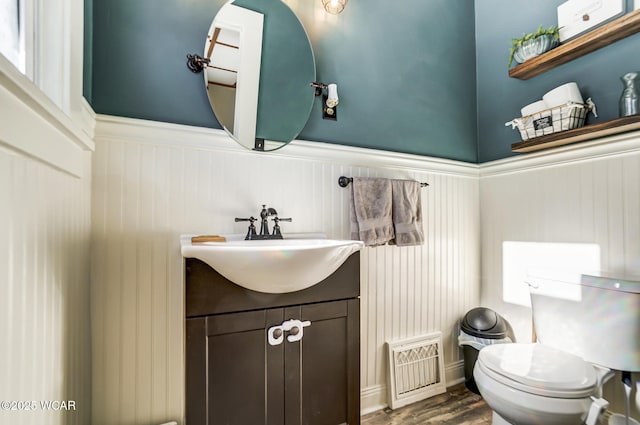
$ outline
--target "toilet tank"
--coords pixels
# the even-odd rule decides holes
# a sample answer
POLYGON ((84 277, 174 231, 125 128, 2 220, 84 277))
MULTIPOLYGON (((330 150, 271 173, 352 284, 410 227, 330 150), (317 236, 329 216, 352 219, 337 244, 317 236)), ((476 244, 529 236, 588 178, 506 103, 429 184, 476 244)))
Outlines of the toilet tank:
POLYGON ((535 270, 528 272, 526 280, 530 290, 534 324, 538 342, 575 354, 590 362, 613 369, 628 371, 640 371, 640 277, 618 277, 601 273, 579 273, 535 270))

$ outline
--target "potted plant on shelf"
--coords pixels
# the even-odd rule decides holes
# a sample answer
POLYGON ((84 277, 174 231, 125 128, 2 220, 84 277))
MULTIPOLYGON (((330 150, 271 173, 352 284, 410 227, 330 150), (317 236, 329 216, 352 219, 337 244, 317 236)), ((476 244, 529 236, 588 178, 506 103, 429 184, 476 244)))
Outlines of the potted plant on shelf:
POLYGON ((559 27, 554 25, 544 30, 541 24, 537 31, 534 33, 523 34, 521 38, 515 38, 511 40, 511 46, 508 67, 510 67, 514 59, 519 63, 523 63, 528 60, 556 47, 559 45, 559 27))

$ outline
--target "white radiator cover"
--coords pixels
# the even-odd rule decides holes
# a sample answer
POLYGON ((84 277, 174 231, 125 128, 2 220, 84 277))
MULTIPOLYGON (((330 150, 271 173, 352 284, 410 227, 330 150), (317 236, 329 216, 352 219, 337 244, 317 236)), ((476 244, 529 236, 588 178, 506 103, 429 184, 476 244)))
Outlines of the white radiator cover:
POLYGON ((444 362, 441 332, 435 332, 428 335, 391 342, 387 342, 389 364, 388 371, 388 381, 389 385, 388 400, 389 406, 394 409, 446 392, 446 383, 444 367, 444 362))

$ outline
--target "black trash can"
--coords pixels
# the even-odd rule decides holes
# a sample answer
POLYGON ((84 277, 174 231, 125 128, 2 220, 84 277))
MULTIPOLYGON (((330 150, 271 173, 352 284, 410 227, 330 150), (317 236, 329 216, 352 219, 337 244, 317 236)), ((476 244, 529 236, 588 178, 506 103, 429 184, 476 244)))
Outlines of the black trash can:
POLYGON ((501 316, 491 309, 483 307, 478 307, 467 312, 462 319, 460 334, 458 338, 459 346, 463 347, 465 379, 465 384, 468 389, 474 393, 479 394, 473 375, 473 371, 480 349, 486 346, 497 343, 508 343, 512 341, 507 335, 507 327, 506 322, 501 316))

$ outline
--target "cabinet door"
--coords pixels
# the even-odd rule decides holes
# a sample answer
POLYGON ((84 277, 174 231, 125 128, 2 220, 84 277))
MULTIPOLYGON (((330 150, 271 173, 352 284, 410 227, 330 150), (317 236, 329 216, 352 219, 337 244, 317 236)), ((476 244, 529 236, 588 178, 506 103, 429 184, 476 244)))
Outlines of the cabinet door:
POLYGON ((187 395, 187 425, 237 425, 252 424, 283 425, 283 347, 268 345, 265 331, 271 326, 281 324, 283 320, 282 309, 273 309, 211 316, 200 318, 187 319, 187 395))
POLYGON ((356 425, 360 423, 360 396, 359 379, 360 373, 359 332, 359 298, 341 301, 321 303, 285 308, 285 319, 298 318, 303 321, 309 320, 312 324, 304 329, 304 337, 298 342, 285 342, 285 425, 336 425, 343 424, 356 425))
POLYGON ((343 424, 356 425, 360 424, 359 353, 359 298, 291 307, 190 318, 186 322, 186 405, 187 425, 338 425, 343 424), (266 331, 290 319, 308 320, 312 324, 302 329, 303 337, 298 341, 290 342, 287 338, 292 332, 286 332, 283 342, 277 345, 269 345, 266 331))

